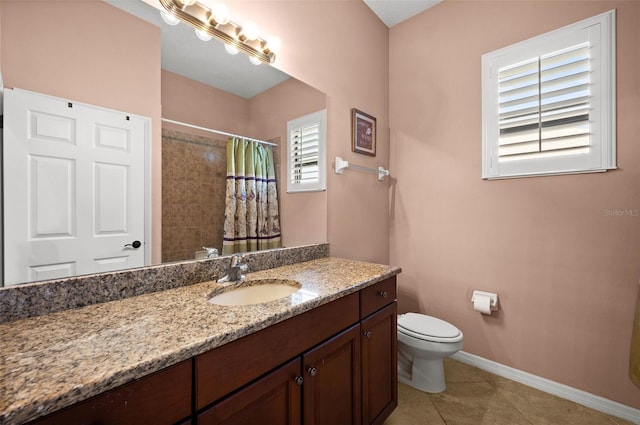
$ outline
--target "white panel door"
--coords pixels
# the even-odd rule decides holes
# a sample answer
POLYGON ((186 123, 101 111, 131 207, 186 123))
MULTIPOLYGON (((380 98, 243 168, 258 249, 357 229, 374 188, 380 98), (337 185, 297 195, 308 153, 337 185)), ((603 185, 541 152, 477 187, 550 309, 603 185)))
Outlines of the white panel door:
POLYGON ((3 180, 4 184, 4 285, 143 266, 145 259, 145 207, 144 203, 145 169, 146 118, 20 90, 5 90, 4 114, 3 180))

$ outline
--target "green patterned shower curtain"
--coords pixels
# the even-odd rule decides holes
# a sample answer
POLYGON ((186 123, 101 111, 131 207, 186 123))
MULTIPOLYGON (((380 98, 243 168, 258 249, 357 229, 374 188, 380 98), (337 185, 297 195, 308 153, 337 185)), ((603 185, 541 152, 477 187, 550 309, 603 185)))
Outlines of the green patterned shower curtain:
POLYGON ((281 239, 275 170, 272 147, 238 138, 230 138, 227 143, 227 165, 226 200, 224 230, 224 237, 222 251, 222 255, 281 247, 281 239))

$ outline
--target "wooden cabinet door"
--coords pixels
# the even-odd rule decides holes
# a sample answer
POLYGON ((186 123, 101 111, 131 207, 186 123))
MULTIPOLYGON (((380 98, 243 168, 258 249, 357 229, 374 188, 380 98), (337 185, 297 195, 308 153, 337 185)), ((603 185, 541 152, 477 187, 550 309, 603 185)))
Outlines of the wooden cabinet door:
POLYGON ((303 374, 304 380, 303 389, 304 421, 305 425, 321 425, 334 424, 357 425, 361 424, 360 339, 360 325, 356 324, 303 355, 303 374))
POLYGON ((397 391, 397 303, 394 302, 361 322, 362 374, 362 398, 363 424, 382 424, 395 408, 398 400, 397 391))
POLYGON ((32 425, 111 425, 164 424, 171 425, 191 415, 192 369, 192 360, 187 360, 105 393, 62 410, 32 423, 32 425))
POLYGON ((301 361, 298 357, 244 388, 211 407, 198 416, 197 425, 265 424, 274 425, 299 425, 301 421, 301 388, 296 381, 301 371, 301 361))
POLYGON ((346 296, 281 322, 195 357, 195 390, 196 410, 204 409, 263 375, 321 343, 359 321, 358 293, 353 293, 346 296))

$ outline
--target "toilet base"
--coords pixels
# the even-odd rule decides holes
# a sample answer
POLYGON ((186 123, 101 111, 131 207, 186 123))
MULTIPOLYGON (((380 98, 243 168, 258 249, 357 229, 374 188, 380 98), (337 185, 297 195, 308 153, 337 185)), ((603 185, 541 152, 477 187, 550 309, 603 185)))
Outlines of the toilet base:
POLYGON ((432 359, 428 359, 414 358, 411 367, 411 372, 407 371, 399 370, 398 377, 399 382, 410 386, 421 391, 431 393, 438 393, 443 392, 446 388, 444 373, 444 366, 442 358, 432 359))

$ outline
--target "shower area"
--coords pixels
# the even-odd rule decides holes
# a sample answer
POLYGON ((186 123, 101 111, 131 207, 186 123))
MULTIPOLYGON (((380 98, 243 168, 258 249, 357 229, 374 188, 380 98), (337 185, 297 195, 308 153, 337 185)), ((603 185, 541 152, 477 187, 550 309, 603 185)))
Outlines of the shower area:
MULTIPOLYGON (((230 196, 237 198, 233 202, 244 201, 244 196, 239 192, 237 197, 227 194, 227 151, 228 137, 215 134, 200 135, 203 133, 163 128, 162 137, 162 262, 168 262, 195 259, 198 252, 202 252, 204 247, 216 248, 222 254, 225 224, 225 209, 230 196)), ((277 182, 279 167, 279 147, 273 146, 274 169, 277 182)))

